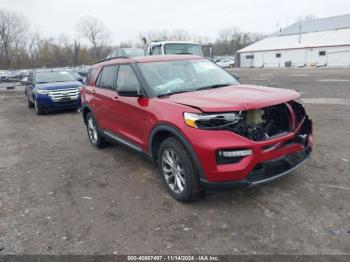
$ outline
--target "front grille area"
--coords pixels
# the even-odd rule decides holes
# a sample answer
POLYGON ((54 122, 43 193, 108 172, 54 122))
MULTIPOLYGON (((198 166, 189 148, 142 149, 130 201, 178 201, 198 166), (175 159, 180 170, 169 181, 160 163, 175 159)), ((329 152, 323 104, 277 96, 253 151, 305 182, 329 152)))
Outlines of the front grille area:
POLYGON ((48 94, 52 101, 57 102, 61 102, 73 100, 77 100, 79 96, 79 88, 68 88, 66 89, 62 89, 50 90, 48 94))
POLYGON ((288 155, 276 160, 264 162, 256 165, 252 172, 249 175, 247 179, 250 182, 255 182, 271 178, 275 176, 277 176, 291 169, 299 164, 304 160, 305 160, 308 155, 308 151, 306 149, 305 151, 288 155))

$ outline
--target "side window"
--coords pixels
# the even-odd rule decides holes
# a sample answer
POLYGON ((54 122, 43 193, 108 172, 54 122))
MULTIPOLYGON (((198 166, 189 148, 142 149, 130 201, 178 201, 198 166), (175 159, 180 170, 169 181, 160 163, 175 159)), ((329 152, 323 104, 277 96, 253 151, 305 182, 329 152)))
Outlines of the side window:
POLYGON ((96 86, 109 89, 113 89, 113 84, 115 75, 116 67, 118 66, 105 66, 101 71, 96 82, 96 86))
POLYGON ((85 83, 88 85, 90 85, 90 83, 92 75, 93 69, 89 69, 86 79, 85 83))
POLYGON ((152 55, 161 55, 161 46, 159 45, 157 46, 152 47, 152 55))
POLYGON ((117 84, 117 91, 120 92, 128 93, 132 94, 139 93, 141 87, 137 77, 134 71, 130 65, 120 65, 118 73, 117 84))

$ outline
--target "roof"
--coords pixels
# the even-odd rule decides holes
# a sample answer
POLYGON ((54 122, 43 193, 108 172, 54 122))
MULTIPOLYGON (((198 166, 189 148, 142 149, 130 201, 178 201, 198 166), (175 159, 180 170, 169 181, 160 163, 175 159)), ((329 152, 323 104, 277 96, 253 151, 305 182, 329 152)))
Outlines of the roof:
POLYGON ((327 31, 307 33, 300 35, 300 44, 299 41, 299 36, 298 34, 282 36, 272 36, 264 39, 246 47, 238 51, 238 53, 249 52, 263 51, 274 50, 295 49, 306 48, 325 47, 336 46, 350 46, 350 28, 348 29, 343 29, 327 31))
POLYGON ((341 29, 350 28, 350 14, 345 14, 345 15, 316 19, 308 21, 306 21, 298 22, 290 26, 285 28, 280 32, 273 34, 273 36, 280 36, 296 34, 303 33, 326 31, 341 29))
POLYGON ((350 45, 350 14, 340 16, 324 18, 301 22, 296 23, 264 39, 237 51, 238 53, 247 52, 252 52, 274 50, 308 48, 350 45), (300 43, 298 42, 300 37, 300 43))
POLYGON ((99 65, 104 64, 102 65, 109 64, 113 64, 117 62, 122 63, 120 62, 127 63, 141 63, 152 62, 171 61, 182 60, 199 59, 203 59, 205 58, 199 56, 193 55, 155 55, 153 56, 146 56, 132 57, 118 58, 114 58, 104 61, 100 62, 102 63, 96 63, 99 65))
POLYGON ((153 41, 149 44, 152 45, 167 44, 191 44, 200 45, 200 44, 196 42, 186 41, 168 41, 164 40, 166 41, 153 41))

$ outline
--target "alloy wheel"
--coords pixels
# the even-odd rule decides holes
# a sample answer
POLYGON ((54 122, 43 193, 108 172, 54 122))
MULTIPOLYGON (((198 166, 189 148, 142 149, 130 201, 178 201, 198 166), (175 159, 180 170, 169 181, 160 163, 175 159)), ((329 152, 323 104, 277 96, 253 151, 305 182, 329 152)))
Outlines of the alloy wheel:
POLYGON ((172 149, 168 148, 163 151, 162 158, 162 169, 164 177, 171 190, 176 193, 182 193, 185 187, 185 183, 186 183, 184 170, 182 162, 180 158, 176 152, 172 149))
POLYGON ((92 143, 95 144, 97 143, 97 129, 93 119, 91 118, 93 117, 90 117, 87 122, 88 124, 87 123, 88 133, 89 137, 92 143))

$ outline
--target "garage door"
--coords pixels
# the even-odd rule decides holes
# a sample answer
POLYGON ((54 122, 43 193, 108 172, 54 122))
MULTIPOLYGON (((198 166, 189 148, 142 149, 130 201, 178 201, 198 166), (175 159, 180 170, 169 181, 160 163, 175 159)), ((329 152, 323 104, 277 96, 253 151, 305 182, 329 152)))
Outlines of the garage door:
POLYGON ((346 67, 350 66, 350 50, 348 50, 344 51, 330 52, 328 54, 328 66, 335 66, 346 67))

